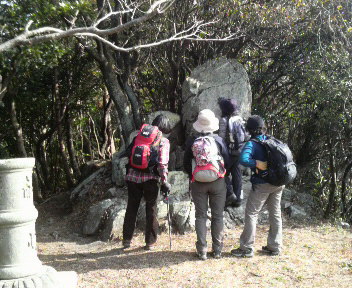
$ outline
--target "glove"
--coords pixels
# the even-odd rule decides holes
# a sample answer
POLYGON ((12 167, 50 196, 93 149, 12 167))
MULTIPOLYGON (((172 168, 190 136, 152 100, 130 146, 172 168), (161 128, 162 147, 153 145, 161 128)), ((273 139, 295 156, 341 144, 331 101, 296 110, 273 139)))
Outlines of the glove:
POLYGON ((165 198, 170 194, 171 188, 171 184, 167 183, 169 182, 165 182, 161 184, 161 193, 164 198, 165 198))
POLYGON ((267 162, 259 161, 261 160, 256 160, 256 168, 258 168, 260 170, 267 170, 267 162))

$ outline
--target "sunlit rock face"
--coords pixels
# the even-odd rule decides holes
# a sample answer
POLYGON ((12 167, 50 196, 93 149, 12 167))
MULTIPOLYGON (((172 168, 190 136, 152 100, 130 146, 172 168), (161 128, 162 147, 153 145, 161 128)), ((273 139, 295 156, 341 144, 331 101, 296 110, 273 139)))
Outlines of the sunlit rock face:
POLYGON ((211 109, 219 119, 221 112, 218 103, 219 97, 236 99, 239 107, 239 113, 243 118, 247 118, 251 112, 252 95, 248 75, 243 66, 233 59, 220 58, 212 60, 194 69, 183 84, 182 91, 183 108, 182 109, 182 122, 186 129, 186 136, 192 132, 192 123, 196 121, 199 111, 206 109, 211 109))

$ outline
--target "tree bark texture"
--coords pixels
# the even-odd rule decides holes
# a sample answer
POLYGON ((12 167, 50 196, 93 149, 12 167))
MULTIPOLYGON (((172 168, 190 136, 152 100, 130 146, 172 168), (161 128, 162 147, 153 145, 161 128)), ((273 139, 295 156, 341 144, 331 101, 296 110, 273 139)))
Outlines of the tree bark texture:
POLYGON ((62 97, 60 97, 59 89, 58 76, 58 71, 56 68, 54 71, 53 92, 52 90, 55 102, 55 118, 57 129, 57 134, 60 154, 61 156, 61 161, 65 175, 68 187, 73 187, 74 183, 70 170, 68 162, 68 158, 64 141, 63 125, 62 124, 64 116, 66 112, 66 108, 67 104, 62 101, 62 97))
POLYGON ((335 203, 335 198, 337 186, 336 171, 335 163, 335 159, 333 151, 333 146, 332 141, 330 138, 328 143, 330 155, 329 156, 329 162, 330 180, 329 191, 328 202, 326 210, 324 216, 325 218, 329 218, 334 209, 335 203))
POLYGON ((345 217, 347 213, 348 209, 352 209, 352 207, 349 208, 346 202, 347 202, 347 196, 346 192, 347 188, 347 183, 349 179, 348 176, 352 168, 352 162, 350 162, 346 167, 344 171, 343 178, 342 177, 341 193, 342 211, 342 216, 345 217))

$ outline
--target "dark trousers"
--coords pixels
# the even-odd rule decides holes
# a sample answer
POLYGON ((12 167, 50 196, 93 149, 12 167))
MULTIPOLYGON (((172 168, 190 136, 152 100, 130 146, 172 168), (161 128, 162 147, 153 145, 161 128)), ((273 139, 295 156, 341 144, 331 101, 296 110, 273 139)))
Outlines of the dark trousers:
POLYGON ((127 181, 128 193, 128 200, 126 212, 124 220, 123 229, 123 241, 131 241, 132 239, 136 223, 137 213, 139 208, 140 202, 143 196, 146 202, 146 217, 145 240, 146 244, 149 245, 156 243, 158 233, 159 225, 157 218, 157 202, 159 190, 158 184, 158 180, 149 180, 149 181, 138 183, 127 181))
POLYGON ((229 176, 225 177, 227 191, 226 196, 227 199, 233 192, 237 198, 237 199, 241 199, 242 181, 242 172, 240 168, 239 159, 238 157, 237 157, 233 159, 233 164, 229 170, 230 174, 231 174, 232 180, 231 181, 229 176))

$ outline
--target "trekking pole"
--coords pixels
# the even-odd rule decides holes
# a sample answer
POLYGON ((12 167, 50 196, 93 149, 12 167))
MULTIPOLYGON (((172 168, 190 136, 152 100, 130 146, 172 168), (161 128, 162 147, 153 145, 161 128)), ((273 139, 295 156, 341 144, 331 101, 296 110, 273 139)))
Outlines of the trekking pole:
POLYGON ((170 250, 172 249, 172 245, 171 232, 171 221, 170 217, 169 202, 169 197, 167 197, 167 210, 168 218, 169 234, 170 250))
POLYGON ((170 217, 169 204, 169 198, 167 195, 166 200, 167 208, 168 222, 169 238, 170 246, 170 250, 172 249, 172 245, 171 232, 171 221, 170 217))

